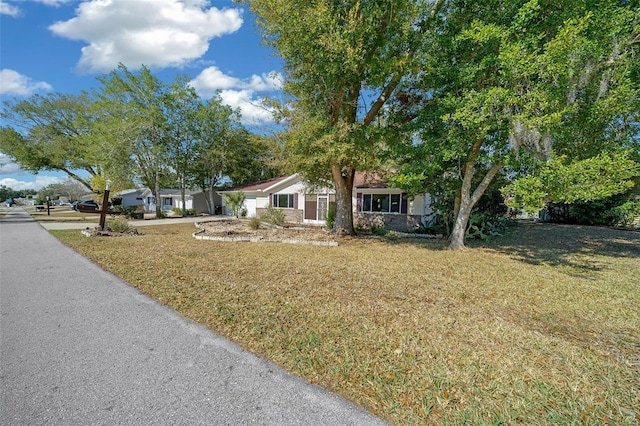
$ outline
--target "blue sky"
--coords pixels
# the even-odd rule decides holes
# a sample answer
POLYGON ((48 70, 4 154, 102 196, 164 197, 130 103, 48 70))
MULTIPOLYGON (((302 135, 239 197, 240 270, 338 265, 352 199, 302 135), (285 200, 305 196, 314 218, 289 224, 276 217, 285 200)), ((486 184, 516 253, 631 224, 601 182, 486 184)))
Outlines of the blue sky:
MULTIPOLYGON (((0 100, 25 99, 34 93, 43 94, 50 92, 75 93, 99 86, 96 77, 109 72, 120 62, 135 72, 144 63, 160 78, 170 81, 178 74, 188 74, 193 86, 203 99, 208 99, 219 89, 224 103, 241 110, 245 124, 256 131, 271 124, 271 114, 261 103, 261 97, 278 95, 282 82, 282 64, 271 49, 261 44, 260 36, 253 17, 248 10, 230 1, 221 0, 0 0, 0 100)), ((16 189, 39 189, 58 180, 64 180, 64 173, 46 172, 35 175, 23 171, 6 156, 0 153, 0 184, 16 189)))

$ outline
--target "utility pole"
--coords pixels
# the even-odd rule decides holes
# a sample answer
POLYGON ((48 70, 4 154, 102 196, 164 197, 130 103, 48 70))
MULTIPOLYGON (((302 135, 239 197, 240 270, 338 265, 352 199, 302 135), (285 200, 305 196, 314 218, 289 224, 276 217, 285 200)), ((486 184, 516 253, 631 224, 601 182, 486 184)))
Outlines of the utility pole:
POLYGON ((110 180, 106 180, 106 187, 104 193, 102 207, 100 214, 99 230, 102 231, 106 231, 105 226, 106 216, 108 208, 108 204, 110 189, 110 185, 111 181, 110 180))

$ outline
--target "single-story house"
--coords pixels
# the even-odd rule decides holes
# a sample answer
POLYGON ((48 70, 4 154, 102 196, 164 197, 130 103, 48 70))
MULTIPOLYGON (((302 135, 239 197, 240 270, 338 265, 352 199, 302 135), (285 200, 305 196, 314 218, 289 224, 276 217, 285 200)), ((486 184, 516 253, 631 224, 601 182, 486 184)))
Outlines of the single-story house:
MULTIPOLYGON (((118 193, 122 198, 122 203, 123 207, 134 206, 139 206, 146 212, 155 212, 156 206, 156 201, 152 191, 148 188, 141 188, 121 191, 118 193)), ((174 208, 182 208, 182 197, 180 189, 164 188, 160 190, 161 211, 170 211, 174 208)), ((185 209, 195 209, 197 214, 204 213, 208 213, 208 207, 206 198, 206 194, 202 191, 195 191, 187 190, 185 193, 185 209)), ((220 195, 214 192, 214 208, 222 204, 220 195)))
POLYGON ((131 189, 120 191, 119 190, 118 195, 122 200, 122 207, 130 207, 134 206, 138 207, 142 210, 144 210, 145 203, 142 194, 145 190, 145 188, 141 188, 137 189, 131 189))
POLYGON ((14 204, 21 206, 34 206, 36 201, 35 199, 31 197, 32 198, 13 198, 14 204))
MULTIPOLYGON (((254 183, 222 191, 223 214, 232 215, 232 211, 225 203, 224 196, 229 193, 241 191, 246 195, 243 207, 248 217, 260 217, 268 206, 283 209, 287 221, 295 223, 323 224, 331 207, 335 204, 335 191, 328 185, 324 188, 312 188, 307 185, 299 174, 292 174, 254 183)), ((365 228, 384 227, 401 230, 412 230, 430 218, 433 214, 430 195, 426 194, 410 198, 401 189, 388 187, 386 182, 373 173, 357 173, 355 177, 352 201, 354 212, 354 225, 365 228)))
POLYGON ((328 188, 310 189, 303 181, 299 173, 286 176, 282 176, 233 188, 218 193, 222 196, 223 214, 232 215, 233 211, 225 202, 225 194, 242 191, 245 195, 243 207, 248 217, 260 217, 270 205, 283 210, 287 221, 295 223, 308 223, 323 224, 326 218, 331 204, 335 202, 335 192, 328 188))

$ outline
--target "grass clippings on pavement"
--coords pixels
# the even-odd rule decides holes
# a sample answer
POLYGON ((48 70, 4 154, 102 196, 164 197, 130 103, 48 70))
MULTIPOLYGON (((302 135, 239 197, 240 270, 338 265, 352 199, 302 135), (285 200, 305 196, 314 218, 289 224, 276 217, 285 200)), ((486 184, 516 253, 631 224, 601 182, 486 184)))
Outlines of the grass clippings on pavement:
POLYGON ((367 409, 398 424, 639 424, 640 414, 640 233, 608 229, 531 224, 520 224, 505 237, 462 251, 446 251, 444 241, 355 238, 337 247, 294 246, 285 244, 236 244, 192 239, 193 225, 150 226, 137 238, 88 239, 76 231, 53 231, 64 242, 159 301, 316 384, 340 394, 367 409))

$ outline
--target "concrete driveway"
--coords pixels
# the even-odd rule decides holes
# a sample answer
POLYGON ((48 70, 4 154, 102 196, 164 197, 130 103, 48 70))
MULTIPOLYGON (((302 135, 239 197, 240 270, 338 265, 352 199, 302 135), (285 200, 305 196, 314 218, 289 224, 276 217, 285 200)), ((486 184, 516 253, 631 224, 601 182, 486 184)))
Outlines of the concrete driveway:
POLYGON ((156 302, 60 243, 21 209, 13 208, 0 222, 0 424, 5 425, 295 425, 377 425, 385 422, 341 398, 309 383, 244 350, 238 346, 156 302))

